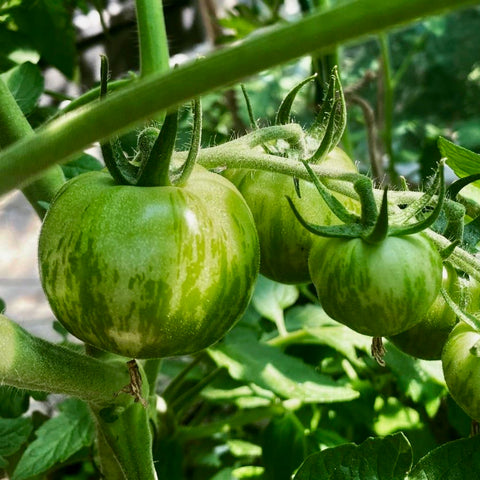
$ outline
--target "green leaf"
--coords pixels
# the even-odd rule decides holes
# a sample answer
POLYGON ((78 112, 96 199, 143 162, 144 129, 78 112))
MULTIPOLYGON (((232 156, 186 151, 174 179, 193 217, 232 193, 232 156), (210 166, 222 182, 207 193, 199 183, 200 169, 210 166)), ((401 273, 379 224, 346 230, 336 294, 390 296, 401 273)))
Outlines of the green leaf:
POLYGON ((4 468, 8 463, 4 457, 8 457, 18 451, 27 440, 33 428, 33 426, 30 418, 25 418, 21 417, 10 419, 0 418, 0 468, 4 468))
POLYGON ((239 458, 244 457, 259 457, 262 453, 262 449, 259 445, 243 440, 236 439, 232 439, 227 441, 228 446, 231 454, 235 457, 239 458))
POLYGON ((66 460, 85 446, 89 446, 93 443, 95 432, 95 426, 88 406, 82 401, 75 399, 67 399, 58 406, 60 411, 59 415, 49 419, 35 432, 37 437, 26 449, 17 466, 11 480, 25 480, 46 471, 56 464, 66 460))
POLYGON ((72 178, 83 173, 86 173, 93 170, 98 171, 102 169, 103 165, 94 157, 86 153, 82 153, 76 158, 66 163, 61 165, 65 176, 67 180, 72 178))
MULTIPOLYGON (((353 365, 363 366, 364 364, 359 358, 357 350, 369 352, 371 345, 371 337, 360 334, 341 324, 330 318, 320 306, 311 304, 295 307, 288 311, 286 317, 287 328, 291 333, 292 339, 301 343, 326 345, 332 348, 347 358, 353 365), (296 335, 299 330, 303 330, 306 335, 302 336, 296 335)), ((288 338, 284 338, 284 342, 289 343, 288 338)))
MULTIPOLYGON (((409 442, 401 432, 384 438, 370 438, 358 446, 354 444, 348 444, 333 448, 327 449, 309 456, 295 475, 294 480, 311 480, 315 479, 330 480, 404 480, 405 476, 411 467, 412 459, 412 451, 409 442)), ((431 479, 439 480, 436 476, 431 479)))
POLYGON ((16 65, 28 62, 37 63, 40 57, 23 33, 8 29, 6 22, 4 23, 0 22, 0 44, 2 47, 0 50, 0 72, 8 70, 16 65))
POLYGON ((10 386, 0 385, 0 417, 7 418, 13 418, 18 417, 28 410, 29 404, 29 396, 28 392, 10 386))
POLYGON ((315 368, 294 357, 285 354, 276 348, 259 342, 253 332, 247 328, 238 326, 217 346, 207 351, 218 366, 225 367, 234 379, 255 384, 262 388, 270 390, 285 399, 297 399, 304 403, 327 403, 353 400, 360 394, 347 386, 340 385, 329 377, 318 373, 315 368))
POLYGON ((402 352, 391 343, 386 343, 386 353, 384 359, 387 365, 397 377, 398 387, 410 398, 417 403, 422 403, 433 413, 435 413, 440 403, 441 398, 446 394, 446 388, 440 361, 428 361, 416 359, 402 352))
POLYGON ((480 436, 476 436, 471 438, 458 440, 444 444, 429 453, 417 463, 408 476, 408 480, 459 480, 480 478, 480 436))
POLYGON ((262 446, 263 454, 262 458, 265 469, 264 476, 265 480, 290 480, 293 473, 303 461, 306 455, 307 446, 304 427, 293 412, 287 412, 281 417, 274 417, 264 430, 262 446))
POLYGON ((259 275, 252 300, 253 307, 264 317, 274 322, 278 325, 282 325, 284 321, 284 309, 294 304, 298 298, 299 294, 298 288, 292 285, 287 285, 275 282, 261 275, 259 275))
POLYGON ((61 2, 57 0, 37 0, 28 2, 23 2, 9 9, 8 13, 14 20, 22 32, 38 50, 45 61, 58 69, 69 78, 73 78, 76 54, 74 28, 67 2, 61 2))
POLYGON ((27 62, 15 67, 0 75, 1 79, 5 82, 23 113, 27 115, 33 110, 44 89, 44 79, 37 65, 27 62))
MULTIPOLYGON (((467 149, 457 145, 449 141, 443 137, 439 137, 438 143, 438 147, 443 157, 447 158, 447 164, 454 172, 458 177, 462 178, 480 172, 480 155, 473 152, 467 149)), ((473 185, 479 185, 478 182, 473 185)))

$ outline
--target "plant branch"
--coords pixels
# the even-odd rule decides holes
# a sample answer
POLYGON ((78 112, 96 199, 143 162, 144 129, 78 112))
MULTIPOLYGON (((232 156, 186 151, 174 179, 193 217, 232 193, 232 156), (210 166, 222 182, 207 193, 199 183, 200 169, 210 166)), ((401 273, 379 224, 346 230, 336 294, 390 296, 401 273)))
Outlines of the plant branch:
MULTIPOLYGON (((33 130, 22 112, 15 99, 4 82, 0 78, 0 149, 5 147, 33 134, 33 130)), ((57 191, 65 181, 64 173, 59 166, 54 166, 44 172, 41 178, 27 185, 23 189, 23 193, 37 213, 42 219, 46 211, 44 207, 39 202, 50 202, 57 191)))
POLYGON ((327 10, 318 12, 292 23, 284 25, 248 39, 235 46, 212 53, 207 58, 196 61, 164 74, 154 73, 118 91, 102 102, 94 102, 60 118, 39 130, 36 136, 26 138, 5 150, 0 161, 0 195, 16 187, 22 186, 49 166, 64 160, 93 142, 104 139, 133 127, 158 112, 175 106, 209 91, 229 84, 247 76, 314 51, 318 54, 329 52, 336 45, 371 33, 449 9, 475 4, 474 0, 392 0, 379 8, 377 0, 356 0, 327 10))
POLYGON ((0 383, 24 389, 43 391, 74 396, 99 407, 107 405, 113 402, 128 404, 133 402, 132 397, 125 395, 121 395, 115 400, 115 396, 130 380, 128 370, 123 362, 117 364, 104 362, 33 336, 4 315, 0 315, 0 350, 2 354, 0 358, 0 383))

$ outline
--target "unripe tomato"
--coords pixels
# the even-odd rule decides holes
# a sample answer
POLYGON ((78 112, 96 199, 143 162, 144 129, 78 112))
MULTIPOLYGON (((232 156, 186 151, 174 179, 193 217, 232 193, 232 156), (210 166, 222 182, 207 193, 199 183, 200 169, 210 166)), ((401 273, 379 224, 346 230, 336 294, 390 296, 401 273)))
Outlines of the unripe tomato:
MULTIPOLYGON (((427 313, 420 322, 410 329, 389 338, 391 342, 404 352, 415 357, 427 360, 440 360, 442 351, 449 334, 457 322, 456 314, 452 310, 445 301, 443 295, 439 293, 427 313)), ((457 303, 461 301, 461 288, 458 276, 454 268, 446 263, 443 272, 442 286, 453 300, 457 303)))
POLYGON ((469 416, 480 422, 480 333, 465 323, 460 321, 454 328, 450 334, 443 350, 442 357, 442 364, 445 380, 450 394, 457 403, 469 416))
POLYGON ((93 172, 78 176, 63 187, 48 211, 41 231, 39 243, 39 262, 42 285, 53 311, 60 322, 76 337, 98 348, 128 357, 145 358, 187 354, 204 349, 218 340, 235 324, 248 304, 259 267, 259 253, 258 240, 252 216, 244 200, 234 186, 227 180, 198 166, 184 187, 141 187, 116 185, 108 173, 93 172))
MULTIPOLYGON (((226 171, 222 174, 235 184, 245 199, 253 214, 259 237, 261 253, 260 272, 267 277, 282 283, 293 284, 310 282, 308 267, 308 256, 315 237, 302 226, 295 217, 285 195, 295 199, 295 204, 300 213, 307 221, 320 225, 332 225, 341 223, 325 203, 313 183, 300 180, 301 199, 297 197, 292 177, 278 173, 256 170, 239 169, 226 171)), ((321 165, 349 172, 357 172, 355 164, 342 150, 335 148, 321 165)), ((349 209, 359 211, 358 202, 336 193, 337 198, 349 209)))
POLYGON ((319 300, 325 311, 330 317, 360 333, 376 337, 396 335, 414 326, 423 318, 439 293, 442 277, 442 259, 432 243, 424 234, 420 233, 406 236, 389 237, 377 244, 369 244, 359 238, 318 238, 312 248, 309 260, 309 266, 312 280, 316 288, 319 300))

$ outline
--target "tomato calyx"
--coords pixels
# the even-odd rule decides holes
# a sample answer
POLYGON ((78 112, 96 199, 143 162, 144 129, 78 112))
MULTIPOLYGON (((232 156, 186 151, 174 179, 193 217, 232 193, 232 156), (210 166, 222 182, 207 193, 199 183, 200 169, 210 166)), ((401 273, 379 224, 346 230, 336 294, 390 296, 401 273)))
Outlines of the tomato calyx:
MULTIPOLYGON (((139 134, 137 145, 138 151, 133 160, 128 159, 123 151, 118 138, 105 142, 101 146, 107 169, 117 184, 136 186, 181 186, 185 185, 194 167, 200 149, 202 117, 200 100, 196 99, 192 102, 193 118, 193 125, 191 143, 186 160, 180 167, 171 168, 178 128, 178 109, 166 115, 165 119, 160 129, 155 126, 148 126, 139 134)), ((100 98, 106 97, 108 88, 108 61, 104 55, 101 62, 101 75, 100 98)))
POLYGON ((343 221, 344 225, 327 226, 315 225, 306 221, 297 209, 293 200, 289 196, 287 199, 294 214, 301 224, 310 232, 323 237, 350 238, 360 238, 369 244, 377 244, 381 242, 388 236, 400 236, 409 235, 423 231, 434 223, 442 211, 445 195, 445 187, 443 171, 444 167, 443 159, 439 164, 434 180, 431 186, 418 201, 408 207, 408 211, 403 216, 403 223, 395 225, 390 225, 388 207, 388 188, 384 190, 381 204, 379 210, 374 195, 372 181, 367 177, 362 177, 354 183, 354 188, 359 197, 361 205, 361 216, 357 215, 348 211, 329 191, 315 174, 307 162, 303 163, 322 198, 336 216, 343 221), (435 195, 437 196, 434 206, 427 215, 423 215, 423 211, 430 206, 435 195))

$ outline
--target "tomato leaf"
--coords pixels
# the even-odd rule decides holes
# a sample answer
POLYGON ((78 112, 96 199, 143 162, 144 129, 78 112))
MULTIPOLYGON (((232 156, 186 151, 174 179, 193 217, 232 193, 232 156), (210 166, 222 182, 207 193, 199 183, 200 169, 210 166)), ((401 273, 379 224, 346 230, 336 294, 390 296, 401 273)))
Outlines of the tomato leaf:
POLYGON ((7 457, 18 451, 22 445, 26 442, 33 428, 33 426, 30 418, 21 417, 12 419, 0 418, 0 468, 4 468, 9 462, 3 457, 7 457))
MULTIPOLYGON (((354 365, 362 366, 365 364, 360 360, 357 350, 369 352, 371 345, 371 337, 360 334, 341 324, 335 321, 328 316, 320 306, 308 304, 307 305, 295 307, 288 311, 286 317, 286 322, 287 328, 292 336, 292 340, 296 343, 317 344, 329 346, 344 356, 354 365), (299 330, 303 330, 306 334, 302 336, 297 335, 299 330)), ((289 339, 285 339, 284 342, 290 344, 289 339)))
POLYGON ((457 145, 449 141, 443 137, 440 137, 438 141, 438 146, 442 156, 447 158, 447 165, 450 166, 457 176, 461 178, 480 172, 480 155, 473 152, 463 147, 457 145))
POLYGON ((25 480, 46 471, 57 463, 65 461, 80 449, 93 443, 95 431, 94 423, 87 405, 82 401, 75 399, 67 399, 59 405, 59 415, 48 420, 36 431, 37 438, 27 447, 17 466, 11 480, 25 480))
POLYGON ((69 78, 73 77, 76 53, 75 42, 75 31, 67 3, 56 0, 37 0, 33 2, 23 2, 8 9, 8 13, 31 43, 40 53, 44 60, 58 69, 69 78))
POLYGON ((439 406, 442 397, 445 392, 445 384, 440 361, 430 361, 420 360, 403 353, 390 342, 386 346, 385 362, 397 378, 398 386, 405 394, 415 402, 424 404, 430 413, 435 413, 439 406))
POLYGON ((358 397, 359 393, 347 386, 341 385, 329 377, 318 373, 315 368, 294 357, 285 354, 277 348, 258 342, 255 333, 250 330, 239 325, 227 335, 224 341, 216 347, 208 350, 210 356, 218 366, 226 367, 229 373, 234 379, 256 384, 260 387, 272 391, 279 396, 286 399, 297 399, 304 403, 325 403, 349 401, 358 397))
POLYGON ((18 417, 28 410, 29 404, 29 396, 28 392, 10 386, 2 385, 0 387, 0 417, 9 418, 13 418, 18 417))
POLYGON ((281 417, 274 417, 264 430, 262 446, 263 452, 262 458, 265 469, 264 476, 265 480, 290 480, 292 474, 298 467, 304 459, 306 455, 307 446, 304 427, 293 412, 288 412, 281 417))
MULTIPOLYGON (((259 274, 252 300, 254 308, 263 316, 279 325, 283 325, 284 321, 284 309, 294 304, 298 298, 299 294, 298 288, 292 285, 287 285, 275 282, 259 274)), ((282 326, 278 328, 282 332, 282 326)))
POLYGON ((72 178, 83 173, 95 170, 101 170, 103 166, 96 158, 88 154, 82 153, 76 158, 62 165, 61 166, 67 180, 72 178))
POLYGON ((468 439, 462 439, 447 443, 430 452, 417 463, 408 476, 408 480, 449 479, 478 478, 480 475, 480 436, 476 436, 468 439))
POLYGON ((0 78, 5 82, 23 113, 27 115, 32 111, 41 95, 44 87, 44 80, 39 68, 32 63, 26 62, 9 70, 1 75, 0 78))
POLYGON ((351 480, 364 479, 387 480, 404 480, 405 476, 412 464, 412 451, 409 442, 401 432, 384 438, 369 438, 360 445, 348 444, 333 448, 327 449, 309 456, 302 465, 295 476, 294 480, 322 479, 327 480, 351 480))

